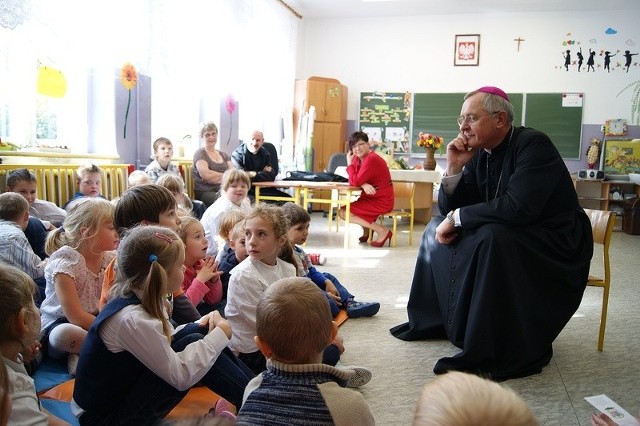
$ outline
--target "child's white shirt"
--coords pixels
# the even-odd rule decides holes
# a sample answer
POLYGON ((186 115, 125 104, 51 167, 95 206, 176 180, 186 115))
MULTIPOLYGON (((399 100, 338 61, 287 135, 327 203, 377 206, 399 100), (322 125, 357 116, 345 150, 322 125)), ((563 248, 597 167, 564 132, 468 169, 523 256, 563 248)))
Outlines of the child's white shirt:
POLYGON ((251 353, 258 350, 254 340, 256 332, 256 312, 257 304, 265 289, 274 282, 280 279, 296 276, 296 268, 291 264, 278 258, 276 265, 272 266, 251 258, 247 258, 231 270, 229 282, 225 315, 232 328, 232 338, 229 346, 234 353, 251 353))

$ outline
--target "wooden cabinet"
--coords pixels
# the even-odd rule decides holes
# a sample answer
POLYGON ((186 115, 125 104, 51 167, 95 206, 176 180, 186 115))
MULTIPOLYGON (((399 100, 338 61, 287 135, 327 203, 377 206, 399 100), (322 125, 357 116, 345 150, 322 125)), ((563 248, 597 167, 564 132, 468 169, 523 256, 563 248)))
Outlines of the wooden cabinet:
POLYGON ((603 181, 575 180, 574 181, 580 204, 583 208, 614 211, 617 215, 616 226, 616 231, 621 229, 624 204, 627 199, 636 196, 640 196, 640 186, 636 185, 632 182, 628 181, 607 180, 603 181))
POLYGON ((303 114, 308 112, 310 106, 314 106, 316 111, 313 134, 312 145, 314 154, 313 171, 322 171, 326 169, 330 155, 336 152, 345 152, 346 130, 346 118, 347 88, 336 79, 320 77, 310 77, 309 79, 296 81, 295 90, 295 99, 293 116, 294 124, 294 140, 298 141, 299 120, 303 114))

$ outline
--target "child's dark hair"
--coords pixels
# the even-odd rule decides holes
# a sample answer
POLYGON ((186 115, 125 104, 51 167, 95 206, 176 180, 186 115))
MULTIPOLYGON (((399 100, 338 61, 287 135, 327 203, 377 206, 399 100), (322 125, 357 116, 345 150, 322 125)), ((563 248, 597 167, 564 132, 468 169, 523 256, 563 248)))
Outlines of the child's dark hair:
POLYGON ((311 222, 311 218, 308 212, 301 206, 292 202, 286 202, 282 207, 285 215, 288 219, 291 227, 303 223, 311 222))
POLYGON ((126 229, 137 225, 144 221, 155 223, 159 223, 160 214, 168 210, 176 208, 176 201, 170 191, 166 188, 159 185, 151 184, 134 186, 126 190, 121 197, 115 207, 113 217, 114 225, 120 234, 126 229))
POLYGON ((117 279, 109 294, 110 299, 117 297, 131 297, 136 290, 140 296, 142 306, 151 316, 161 321, 163 325, 163 330, 169 341, 171 340, 171 329, 165 314, 164 303, 164 298, 168 291, 168 276, 167 269, 174 266, 179 257, 184 245, 176 233, 166 227, 149 225, 151 226, 138 226, 126 231, 119 246, 116 265, 117 271, 117 279))
POLYGON ((10 221, 16 221, 29 210, 29 204, 23 196, 14 192, 7 192, 0 195, 0 219, 10 221))
POLYGON ((10 172, 7 176, 6 183, 7 187, 11 190, 20 182, 26 181, 36 183, 37 181, 36 176, 26 168, 17 169, 10 172))

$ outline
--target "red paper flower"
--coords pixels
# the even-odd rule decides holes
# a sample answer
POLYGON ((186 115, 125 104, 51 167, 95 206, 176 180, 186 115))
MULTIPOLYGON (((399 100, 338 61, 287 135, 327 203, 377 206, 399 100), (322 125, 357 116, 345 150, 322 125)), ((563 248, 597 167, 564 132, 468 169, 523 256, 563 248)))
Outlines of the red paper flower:
POLYGON ((232 123, 233 113, 235 112, 236 106, 236 102, 232 95, 230 93, 226 98, 225 103, 226 109, 230 116, 230 121, 227 145, 229 144, 232 131, 232 123))

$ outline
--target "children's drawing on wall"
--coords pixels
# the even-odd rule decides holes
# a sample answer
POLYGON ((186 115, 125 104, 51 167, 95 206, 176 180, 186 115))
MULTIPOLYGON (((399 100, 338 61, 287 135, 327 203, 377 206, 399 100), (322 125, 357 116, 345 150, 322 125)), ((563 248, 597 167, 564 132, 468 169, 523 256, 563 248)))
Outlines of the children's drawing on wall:
POLYGON ((408 153, 408 140, 404 135, 408 136, 407 128, 403 127, 387 127, 386 129, 385 142, 388 142, 392 148, 393 153, 408 153))
POLYGON ((564 62, 565 70, 568 71, 569 71, 569 65, 571 65, 571 56, 570 54, 571 50, 567 48, 566 52, 567 53, 563 55, 565 59, 565 64, 564 62))
POLYGON ((576 54, 578 58, 578 72, 582 71, 581 70, 581 67, 583 63, 583 59, 584 59, 582 52, 582 49, 581 46, 576 54))
POLYGON ((580 37, 574 37, 573 33, 569 32, 565 34, 561 42, 563 49, 560 53, 564 61, 555 65, 556 70, 581 72, 588 48, 588 57, 586 61, 586 72, 595 72, 598 68, 608 73, 619 72, 629 72, 629 70, 640 69, 638 61, 634 61, 633 56, 638 55, 640 52, 632 53, 636 44, 630 37, 623 43, 627 46, 622 46, 621 34, 615 28, 609 27, 602 32, 593 37, 581 40, 580 37), (597 54, 601 59, 596 59, 597 54))
POLYGON ((629 73, 628 72, 632 62, 632 56, 638 55, 638 53, 630 53, 630 50, 625 50, 624 56, 625 58, 625 64, 624 66, 626 70, 625 72, 629 73))
POLYGON ((591 71, 595 72, 594 63, 595 65, 595 54, 597 53, 590 48, 589 49, 589 57, 587 61, 587 72, 591 71))
POLYGON ((611 58, 617 55, 615 54, 611 54, 611 52, 609 51, 605 51, 604 54, 604 69, 608 71, 606 72, 610 72, 610 66, 611 58))

